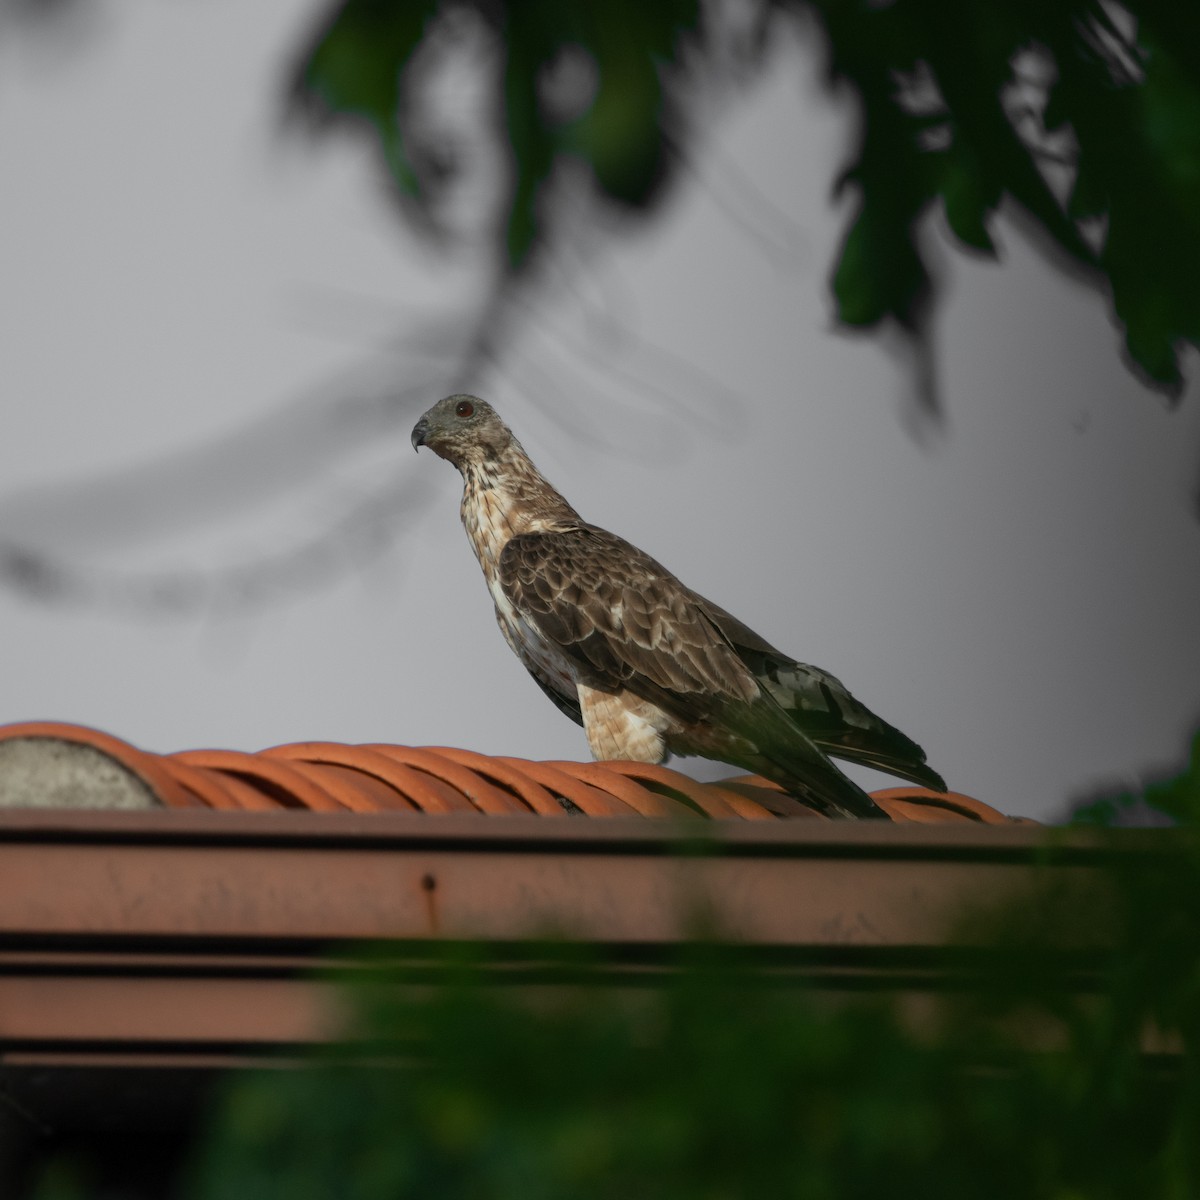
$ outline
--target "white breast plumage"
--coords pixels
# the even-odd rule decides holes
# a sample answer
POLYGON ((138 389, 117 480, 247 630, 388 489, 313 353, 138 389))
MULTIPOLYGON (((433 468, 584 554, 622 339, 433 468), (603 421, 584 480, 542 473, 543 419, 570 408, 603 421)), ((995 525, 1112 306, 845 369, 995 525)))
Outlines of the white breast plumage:
POLYGON ((497 620, 507 642, 528 669, 553 685, 566 696, 576 696, 577 682, 569 663, 559 651, 544 639, 540 632, 517 613, 511 602, 501 589, 497 577, 492 576, 487 581, 495 606, 497 620))
POLYGON ((538 630, 520 616, 502 589, 499 580, 499 558, 505 546, 523 524, 502 492, 487 488, 468 488, 464 493, 461 511, 462 521, 482 570, 495 607, 498 624, 510 647, 528 669, 572 699, 576 694, 576 680, 565 657, 544 638, 538 630))

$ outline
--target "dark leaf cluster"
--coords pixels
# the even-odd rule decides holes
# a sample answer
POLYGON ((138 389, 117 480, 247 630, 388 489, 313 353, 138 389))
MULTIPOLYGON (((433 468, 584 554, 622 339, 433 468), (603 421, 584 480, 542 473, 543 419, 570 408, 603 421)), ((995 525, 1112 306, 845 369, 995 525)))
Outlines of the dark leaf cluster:
POLYGON ((435 193, 425 169, 426 147, 417 145, 409 117, 422 79, 418 52, 467 8, 502 48, 502 61, 489 82, 496 95, 485 119, 496 121, 489 131, 506 144, 512 159, 512 179, 502 237, 511 269, 519 269, 545 234, 550 184, 561 159, 585 164, 597 189, 612 201, 629 208, 648 208, 656 201, 670 172, 668 139, 674 95, 668 77, 700 34, 700 0, 613 1, 604 5, 553 0, 496 1, 465 5, 432 0, 350 0, 339 7, 302 63, 298 96, 321 113, 361 117, 374 126, 394 180, 419 216, 428 217, 435 193))
MULTIPOLYGON (((990 219, 1002 203, 1023 213, 1054 261, 1108 292, 1131 361, 1148 382, 1174 395, 1183 386, 1181 355, 1200 335, 1200 59, 1200 8, 1167 0, 1018 0, 1014 2, 917 0, 763 0, 749 37, 751 67, 763 63, 772 23, 797 10, 813 14, 827 39, 829 87, 853 89, 860 102, 861 136, 838 186, 854 185, 859 198, 831 278, 838 316, 848 326, 870 327, 889 320, 916 337, 925 337, 936 284, 920 234, 931 211, 940 211, 954 239, 972 253, 995 255, 990 219)), ((496 236, 511 272, 521 270, 552 233, 559 170, 568 161, 585 166, 596 192, 630 212, 654 210, 691 140, 687 80, 715 58, 726 0, 661 0, 651 5, 632 0, 343 0, 328 17, 300 66, 296 94, 312 112, 367 121, 376 130, 391 176, 413 215, 428 220, 438 205, 437 170, 411 114, 428 77, 420 68, 421 51, 467 11, 491 33, 499 66, 489 75, 485 134, 506 151, 512 171, 496 236)))
POLYGON ((1024 211, 1059 261, 1109 291, 1130 359, 1150 382, 1174 394, 1183 385, 1180 356, 1185 343, 1200 344, 1200 303, 1193 284, 1200 261, 1200 9, 1155 1, 1127 3, 991 3, 986 0, 947 5, 930 0, 908 0, 890 5, 817 3, 831 41, 831 77, 849 81, 863 99, 860 149, 845 178, 857 184, 862 198, 833 279, 841 319, 864 326, 890 315, 907 327, 918 327, 932 287, 916 234, 924 212, 938 206, 957 241, 972 251, 994 255, 988 219, 1005 199, 1024 211))

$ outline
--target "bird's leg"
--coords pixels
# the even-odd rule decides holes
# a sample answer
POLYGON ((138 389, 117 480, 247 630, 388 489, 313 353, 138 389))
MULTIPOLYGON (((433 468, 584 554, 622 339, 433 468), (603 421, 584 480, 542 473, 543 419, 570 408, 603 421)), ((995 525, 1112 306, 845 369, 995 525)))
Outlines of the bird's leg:
POLYGON ((585 731, 593 757, 599 760, 623 759, 654 763, 664 762, 668 755, 664 734, 668 719, 655 705, 625 690, 615 692, 600 690, 579 682, 578 692, 585 731))

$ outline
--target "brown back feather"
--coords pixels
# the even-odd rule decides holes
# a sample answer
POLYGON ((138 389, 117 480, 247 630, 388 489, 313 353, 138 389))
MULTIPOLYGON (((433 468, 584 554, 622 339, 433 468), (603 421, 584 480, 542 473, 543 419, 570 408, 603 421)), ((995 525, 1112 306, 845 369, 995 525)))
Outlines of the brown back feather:
POLYGON ((693 698, 752 700, 758 695, 758 685, 729 643, 687 588, 660 564, 618 536, 581 522, 577 528, 512 537, 499 558, 499 581, 506 596, 535 627, 606 686, 616 687, 644 682, 668 692, 693 698))

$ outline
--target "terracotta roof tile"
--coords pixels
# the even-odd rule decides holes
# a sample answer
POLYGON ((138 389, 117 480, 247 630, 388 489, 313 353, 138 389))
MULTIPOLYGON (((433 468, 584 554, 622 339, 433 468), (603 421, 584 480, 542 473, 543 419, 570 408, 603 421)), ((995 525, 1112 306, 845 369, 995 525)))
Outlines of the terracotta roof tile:
MULTIPOLYGON (((297 769, 287 762, 277 760, 264 753, 257 754, 230 750, 193 750, 165 756, 162 761, 170 768, 176 761, 203 770, 212 771, 248 784, 268 800, 281 807, 310 809, 316 811, 335 811, 352 806, 334 795, 315 778, 316 772, 297 769)), ((271 807, 256 803, 255 807, 271 807)))
POLYGON ((512 760, 484 755, 478 752, 452 747, 434 747, 435 752, 472 769, 513 792, 531 809, 539 815, 550 817, 563 817, 569 815, 567 810, 553 793, 536 780, 527 770, 523 770, 521 760, 512 760))
POLYGON ((627 817, 636 815, 635 810, 607 790, 596 787, 567 773, 554 763, 503 757, 500 761, 523 772, 559 797, 565 811, 571 814, 599 817, 627 817))
POLYGON ((637 815, 648 817, 687 818, 695 815, 693 811, 676 800, 652 790, 630 779, 612 764, 593 762, 553 761, 544 765, 553 767, 571 778, 587 784, 611 795, 637 815))
MULTIPOLYGON (((128 780, 130 793, 162 806, 239 810, 305 809, 330 813, 404 811, 432 814, 459 812, 486 815, 707 818, 741 820, 822 819, 772 783, 751 775, 705 784, 665 767, 635 762, 538 762, 509 757, 494 757, 459 748, 302 742, 251 753, 227 750, 193 750, 163 755, 144 751, 101 731, 67 723, 33 722, 0 727, 0 751, 6 743, 53 747, 56 763, 74 747, 101 752, 128 780)), ((970 822, 1005 825, 1013 820, 982 802, 959 793, 940 794, 916 787, 895 787, 872 793, 893 821, 911 823, 970 822)), ((0 804, 30 804, 28 784, 9 795, 0 761, 0 804)), ((88 806, 87 796, 70 799, 69 803, 88 806)))
POLYGON ((606 764, 606 769, 620 773, 641 784, 668 794, 678 793, 709 817, 741 817, 745 819, 772 819, 773 814, 757 800, 728 788, 721 784, 704 784, 660 765, 635 762, 621 761, 606 764))

